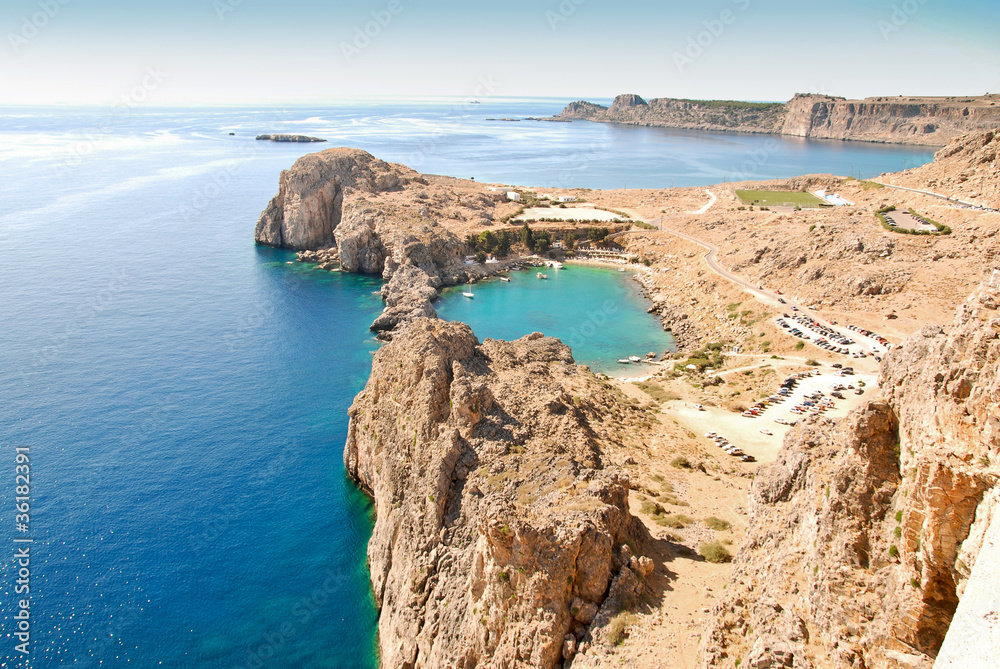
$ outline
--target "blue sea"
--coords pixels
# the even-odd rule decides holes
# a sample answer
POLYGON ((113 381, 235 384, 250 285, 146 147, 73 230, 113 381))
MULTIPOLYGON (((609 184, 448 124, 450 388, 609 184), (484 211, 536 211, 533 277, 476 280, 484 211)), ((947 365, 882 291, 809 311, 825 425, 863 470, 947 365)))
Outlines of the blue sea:
MULTIPOLYGON (((355 101, 322 108, 0 108, 0 424, 0 504, 5 555, 0 572, 2 667, 375 667, 377 618, 364 562, 372 524, 371 504, 344 476, 341 459, 348 406, 366 380, 377 345, 367 327, 381 309, 376 278, 327 273, 292 261, 291 253, 253 245, 253 223, 277 188, 278 174, 305 153, 336 145, 354 146, 427 172, 523 185, 605 188, 705 185, 753 173, 761 178, 820 172, 875 174, 931 160, 929 149, 695 133, 578 123, 503 122, 486 119, 558 113, 567 100, 355 101), (30 553, 29 660, 16 651, 19 568, 13 557, 26 546, 30 553), (22 529, 16 525, 15 447, 29 455, 30 517, 22 529), (272 144, 252 139, 263 132, 293 132, 326 137, 327 145, 272 144)), ((503 286, 479 285, 473 305, 450 293, 438 304, 443 316, 471 321, 480 336, 516 337, 540 329, 576 344, 578 360, 607 370, 615 358, 670 347, 625 274, 572 266, 542 286, 528 273, 503 286)))

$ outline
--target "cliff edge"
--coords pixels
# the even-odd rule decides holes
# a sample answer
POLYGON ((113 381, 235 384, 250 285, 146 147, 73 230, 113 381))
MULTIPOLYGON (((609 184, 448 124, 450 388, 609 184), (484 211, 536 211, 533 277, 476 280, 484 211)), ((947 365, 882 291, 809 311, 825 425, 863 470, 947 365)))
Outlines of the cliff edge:
POLYGON ((636 94, 617 96, 611 108, 582 101, 570 103, 556 118, 562 120, 584 120, 655 127, 772 134, 812 138, 927 145, 943 145, 964 134, 1000 127, 1000 95, 969 97, 878 97, 854 100, 824 95, 798 94, 786 103, 760 103, 726 100, 697 100, 662 98, 645 101, 636 94))
POLYGON ((739 552, 730 585, 716 606, 702 643, 702 667, 769 666, 804 667, 930 668, 944 640, 971 573, 976 569, 995 570, 998 565, 977 562, 991 520, 1000 508, 1000 272, 996 272, 968 299, 950 330, 927 325, 886 359, 881 374, 882 395, 837 424, 825 419, 814 419, 789 434, 777 462, 760 470, 752 485, 747 540, 739 552))
POLYGON ((639 415, 587 370, 575 365, 568 347, 537 333, 514 342, 486 340, 481 345, 467 325, 420 318, 409 325, 376 354, 371 378, 353 404, 344 456, 347 471, 375 500, 376 522, 368 553, 373 588, 379 609, 379 642, 383 667, 556 667, 585 651, 603 624, 636 597, 653 566, 648 558, 637 558, 627 546, 644 532, 628 511, 628 481, 608 463, 609 425, 633 425, 639 415))

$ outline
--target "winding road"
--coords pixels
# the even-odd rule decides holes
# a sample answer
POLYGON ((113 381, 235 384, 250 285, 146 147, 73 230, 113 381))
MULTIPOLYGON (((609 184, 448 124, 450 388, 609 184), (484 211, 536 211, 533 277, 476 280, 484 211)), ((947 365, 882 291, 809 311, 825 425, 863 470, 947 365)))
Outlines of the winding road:
POLYGON ((871 179, 870 182, 889 188, 907 191, 932 197, 945 200, 951 203, 986 211, 996 212, 1000 212, 1000 210, 987 207, 930 191, 894 185, 871 179))

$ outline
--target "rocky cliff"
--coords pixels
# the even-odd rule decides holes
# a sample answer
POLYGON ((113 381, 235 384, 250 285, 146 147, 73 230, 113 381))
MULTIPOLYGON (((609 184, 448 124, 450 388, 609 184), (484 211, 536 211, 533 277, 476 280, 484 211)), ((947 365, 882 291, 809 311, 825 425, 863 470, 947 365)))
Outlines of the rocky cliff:
POLYGON ((628 511, 628 482, 609 462, 608 450, 621 446, 614 436, 620 428, 638 429, 639 413, 585 369, 575 366, 568 347, 537 333, 511 343, 489 340, 480 344, 467 325, 420 318, 407 326, 375 356, 371 379, 353 403, 344 458, 348 474, 375 498, 376 522, 368 552, 373 588, 379 608, 379 642, 383 667, 556 667, 586 650, 597 628, 636 597, 653 562, 633 555, 627 546, 644 532, 628 511))
POLYGON ((575 119, 643 126, 680 128, 687 129, 760 133, 774 133, 780 130, 785 114, 785 106, 780 103, 751 103, 735 101, 705 101, 663 98, 646 101, 638 95, 628 94, 618 96, 610 108, 583 101, 571 103, 557 118, 570 120, 575 119))
POLYGON ((384 162, 361 150, 336 148, 305 156, 280 175, 279 191, 260 216, 254 233, 257 243, 301 251, 300 258, 348 272, 376 275, 388 280, 383 292, 387 310, 374 322, 372 329, 384 334, 415 318, 436 315, 431 303, 440 287, 461 283, 486 272, 482 266, 471 267, 463 264, 468 248, 447 222, 458 228, 492 224, 495 210, 507 204, 502 193, 489 192, 474 182, 420 174, 404 166, 384 162))
POLYGON ((729 588, 716 606, 702 645, 702 667, 806 667, 929 668, 938 652, 983 543, 990 520, 1000 509, 1000 343, 1000 273, 995 273, 961 309, 950 330, 928 325, 884 361, 881 382, 882 394, 839 424, 815 418, 788 435, 777 462, 760 470, 751 490, 748 539, 740 551, 729 588))
POLYGON ((953 197, 996 209, 1000 208, 1000 122, 993 130, 971 133, 953 141, 937 152, 932 163, 891 176, 891 183, 908 187, 929 189, 953 197))
POLYGON ((929 145, 943 145, 959 136, 973 131, 988 130, 1000 126, 1000 96, 931 98, 911 97, 883 97, 852 100, 821 95, 797 95, 787 103, 754 103, 735 101, 704 101, 664 98, 645 101, 639 95, 620 95, 610 108, 585 102, 572 102, 556 119, 577 119, 658 127, 774 134, 814 138, 929 145))
POLYGON ((355 191, 371 193, 398 189, 417 173, 404 167, 383 162, 363 151, 344 148, 335 148, 301 157, 290 169, 282 171, 279 183, 279 192, 270 202, 258 220, 255 231, 255 240, 261 244, 297 250, 317 249, 333 245, 334 231, 340 223, 343 215, 344 195, 355 191))

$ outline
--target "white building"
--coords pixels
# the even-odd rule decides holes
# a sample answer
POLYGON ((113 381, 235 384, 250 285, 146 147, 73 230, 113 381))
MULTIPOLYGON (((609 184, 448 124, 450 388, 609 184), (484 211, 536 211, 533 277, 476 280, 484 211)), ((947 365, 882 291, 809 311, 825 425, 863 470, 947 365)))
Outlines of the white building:
POLYGON ((559 202, 573 202, 577 201, 575 196, 566 195, 562 195, 558 197, 559 202))
POLYGON ((520 202, 522 199, 520 193, 513 191, 508 191, 506 194, 508 199, 513 201, 520 202))

